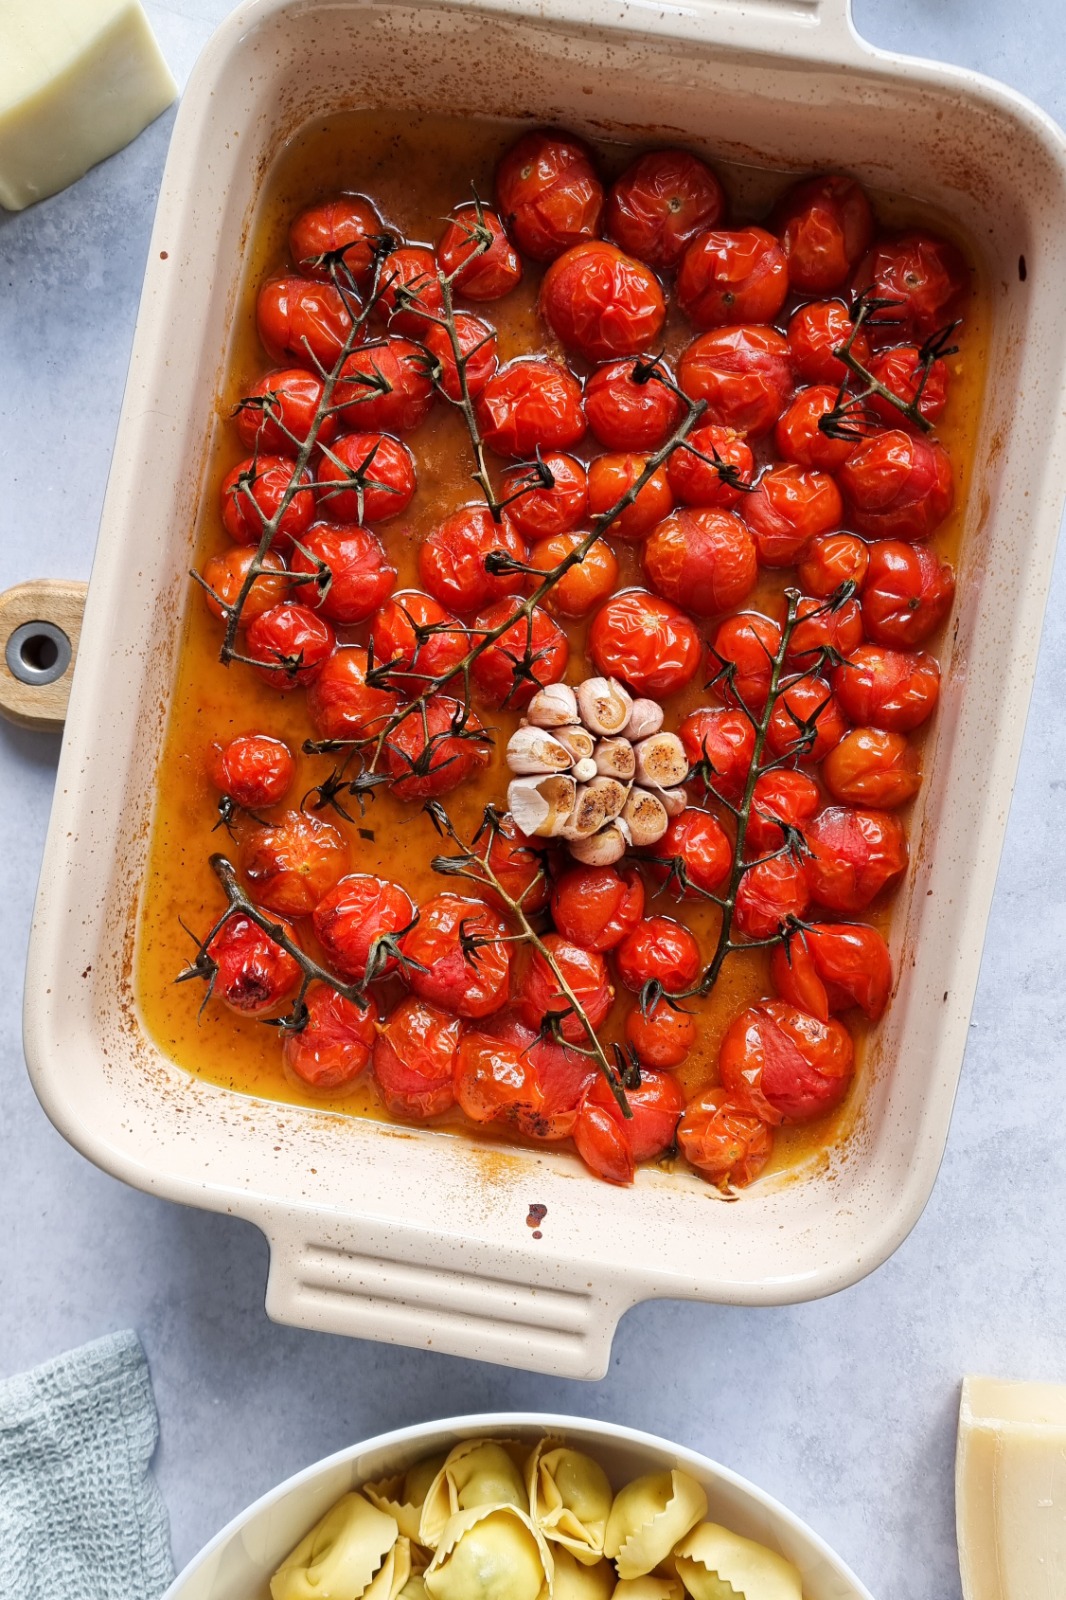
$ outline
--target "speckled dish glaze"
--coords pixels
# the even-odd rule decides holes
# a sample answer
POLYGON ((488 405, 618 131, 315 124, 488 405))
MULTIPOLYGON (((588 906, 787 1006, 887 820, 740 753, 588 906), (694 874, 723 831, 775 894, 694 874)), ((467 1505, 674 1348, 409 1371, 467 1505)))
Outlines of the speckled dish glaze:
POLYGON ((589 1452, 603 1465, 616 1488, 632 1477, 680 1466, 701 1482, 709 1499, 708 1517, 774 1549, 793 1562, 802 1575, 805 1600, 872 1600, 867 1590, 811 1529, 756 1486, 708 1458, 657 1437, 624 1427, 553 1414, 501 1413, 461 1417, 399 1429, 341 1451, 305 1469, 265 1495, 221 1531, 176 1580, 162 1600, 267 1600, 269 1576, 287 1553, 338 1498, 363 1482, 402 1471, 426 1455, 447 1450, 463 1439, 485 1435, 534 1442, 543 1435, 562 1436, 575 1447, 589 1452))
POLYGON ((604 1373, 619 1315, 651 1295, 768 1305, 825 1295, 852 1283, 889 1257, 921 1215, 944 1149, 1035 663, 1062 501, 1066 327, 1059 300, 1066 273, 1066 143, 1040 110, 978 75, 872 51, 854 35, 844 0, 731 0, 646 7, 589 0, 578 21, 569 0, 259 0, 235 10, 201 56, 179 114, 162 190, 86 614, 33 933, 26 996, 26 1047, 35 1088, 55 1125, 94 1162, 147 1191, 253 1220, 271 1241, 267 1311, 281 1321, 588 1378, 604 1373), (306 120, 336 108, 382 105, 531 118, 598 135, 681 141, 713 156, 789 171, 845 166, 873 188, 911 194, 951 217, 978 252, 995 300, 989 381, 963 540, 961 604, 914 833, 917 860, 895 921, 899 992, 867 1058, 861 1114, 846 1144, 820 1169, 757 1185, 731 1205, 698 1178, 648 1170, 625 1192, 594 1181, 561 1152, 487 1148, 453 1137, 250 1100, 185 1074, 146 1039, 130 984, 135 919, 191 549, 201 461, 250 220, 271 155, 306 120))

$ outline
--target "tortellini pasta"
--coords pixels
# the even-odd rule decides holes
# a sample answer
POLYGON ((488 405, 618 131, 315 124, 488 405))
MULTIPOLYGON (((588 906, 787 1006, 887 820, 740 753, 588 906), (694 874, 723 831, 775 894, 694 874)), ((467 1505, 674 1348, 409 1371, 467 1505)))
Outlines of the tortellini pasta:
POLYGON ((422 1509, 418 1537, 420 1544, 436 1550, 448 1520, 460 1511, 488 1505, 512 1505, 528 1513, 529 1501, 519 1464, 525 1457, 525 1450, 500 1440, 465 1440, 450 1451, 428 1489, 422 1509))
POLYGON ((550 1600, 555 1566, 547 1544, 526 1512, 514 1505, 495 1504, 460 1510, 448 1520, 431 1563, 423 1576, 429 1600, 550 1600))
POLYGON ((797 1570, 789 1561, 762 1545, 742 1537, 717 1524, 703 1523, 695 1528, 676 1548, 675 1557, 677 1573, 692 1600, 802 1600, 801 1578, 797 1570))
POLYGON ((562 1545, 551 1546, 554 1567, 553 1588, 553 1600, 611 1600, 617 1589, 616 1573, 613 1564, 602 1557, 592 1564, 579 1561, 562 1545))
POLYGON ((639 1478, 622 1488, 615 1499, 608 1519, 603 1552, 615 1561, 619 1577, 625 1581, 651 1573, 669 1555, 673 1548, 707 1512, 707 1499, 701 1485, 687 1473, 676 1469, 639 1478))
POLYGON ((602 1467, 588 1455, 552 1440, 543 1440, 533 1452, 527 1465, 527 1484, 531 1517, 549 1541, 564 1546, 580 1562, 593 1565, 603 1556, 605 1533, 613 1499, 611 1485, 602 1467))
POLYGON ((270 1579, 271 1600, 395 1600, 409 1579, 411 1564, 409 1540, 400 1536, 396 1519, 377 1508, 359 1492, 350 1492, 334 1505, 288 1556, 270 1579))
POLYGON ((372 1504, 394 1517, 402 1534, 413 1541, 418 1541, 422 1508, 428 1491, 446 1461, 446 1453, 440 1452, 417 1462, 404 1473, 366 1483, 362 1491, 372 1504))
POLYGON ((613 1600, 683 1600, 685 1590, 677 1578, 651 1574, 628 1580, 621 1580, 616 1584, 613 1594, 613 1600))

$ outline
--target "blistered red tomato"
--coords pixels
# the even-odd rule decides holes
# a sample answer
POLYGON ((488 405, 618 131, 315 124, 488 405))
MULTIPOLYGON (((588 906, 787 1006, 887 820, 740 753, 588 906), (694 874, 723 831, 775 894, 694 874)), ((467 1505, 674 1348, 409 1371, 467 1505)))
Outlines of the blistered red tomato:
POLYGON ((762 473, 754 490, 744 497, 740 510, 755 539, 759 561, 765 566, 792 566, 813 541, 839 525, 843 516, 843 502, 835 482, 828 474, 793 463, 772 466, 762 473))
POLYGON ((528 616, 520 611, 520 601, 505 598, 479 615, 471 629, 473 636, 494 631, 512 616, 517 619, 474 660, 472 674, 479 696, 490 706, 518 709, 526 705, 539 688, 562 679, 570 653, 567 636, 541 606, 534 606, 528 616))
POLYGON ((850 656, 863 641, 863 617, 858 601, 853 598, 832 600, 805 596, 797 600, 795 615, 797 619, 789 640, 786 662, 790 670, 819 669, 836 658, 850 656))
POLYGON ((541 285, 539 304, 541 314, 563 346, 590 361, 607 360, 619 356, 633 356, 657 343, 665 321, 665 301, 656 276, 642 263, 603 241, 580 243, 552 261, 541 285))
POLYGON ((456 208, 437 246, 437 256, 441 269, 451 279, 454 289, 471 300, 479 302, 495 300, 507 295, 521 281, 522 269, 520 260, 504 229, 503 223, 497 213, 478 204, 470 203, 456 208))
POLYGON ((869 247, 873 232, 873 214, 865 193, 854 179, 836 173, 807 179, 790 189, 776 205, 773 219, 788 265, 789 286, 803 295, 827 294, 843 287, 869 247))
POLYGON ((785 839, 784 824, 801 833, 822 804, 818 784, 808 775, 793 769, 779 768, 761 773, 756 780, 746 833, 746 842, 749 853, 767 854, 782 847, 785 839))
POLYGON ((318 1091, 330 1091, 348 1087, 359 1078, 368 1064, 374 1044, 376 1018, 372 1006, 361 1006, 340 995, 325 983, 313 983, 305 996, 307 1019, 302 1029, 284 1031, 283 1058, 286 1069, 302 1083, 318 1091))
POLYGON ((845 714, 852 722, 904 733, 921 725, 933 714, 939 697, 940 673, 937 660, 926 652, 893 650, 879 645, 861 645, 832 674, 833 690, 845 714))
POLYGON ((667 467, 668 478, 674 497, 684 505, 702 507, 716 506, 735 507, 745 496, 745 491, 751 484, 754 472, 754 460, 750 447, 735 430, 711 424, 694 430, 671 455, 667 467))
POLYGON ((862 924, 814 923, 795 931, 787 941, 776 948, 771 959, 771 978, 781 998, 825 1022, 831 1014, 858 1005, 872 1022, 883 1014, 892 984, 891 958, 883 937, 873 928, 862 924))
MULTIPOLYGON (((604 601, 616 590, 619 569, 617 560, 609 545, 598 538, 556 583, 544 598, 545 606, 555 614, 566 617, 583 617, 604 601)), ((584 544, 587 534, 572 532, 542 541, 534 548, 529 564, 545 573, 550 572, 584 544)))
POLYGON ((856 589, 861 588, 869 563, 869 547, 860 539, 849 533, 840 532, 820 535, 810 541, 797 567, 797 576, 805 591, 820 598, 827 598, 839 590, 844 583, 852 583, 856 589))
MULTIPOLYGON (((872 359, 869 369, 875 379, 906 405, 915 406, 920 416, 930 423, 938 420, 946 406, 949 376, 947 364, 942 358, 924 360, 920 348, 914 345, 900 345, 880 353, 872 359)), ((876 393, 870 396, 870 407, 892 427, 914 429, 918 425, 902 415, 899 409, 885 396, 876 393)))
POLYGON ((679 357, 677 373, 679 385, 690 398, 706 402, 705 420, 733 428, 753 439, 768 434, 786 406, 794 385, 787 340, 771 326, 741 325, 703 334, 686 347, 679 357))
POLYGON ((835 1108, 844 1098, 854 1073, 854 1048, 846 1028, 834 1019, 824 1022, 781 1000, 763 1000, 743 1011, 728 1028, 720 1048, 719 1069, 723 1088, 740 1104, 768 1123, 807 1122, 835 1108))
POLYGON ((522 136, 501 159, 496 172, 495 186, 497 206, 506 226, 522 252, 537 261, 551 261, 576 244, 593 239, 598 233, 604 197, 588 148, 580 140, 537 129, 522 136))
POLYGON ((392 592, 396 579, 396 569, 388 561, 381 543, 373 533, 352 524, 336 525, 322 523, 314 526, 303 535, 291 558, 291 571, 310 580, 293 585, 300 602, 338 624, 352 625, 365 621, 376 613, 392 592))
POLYGON ((692 1049, 696 1039, 696 1026, 693 1016, 661 996, 645 1014, 638 1005, 627 1015, 624 1028, 626 1042, 635 1053, 642 1067, 668 1070, 680 1065, 692 1049))
POLYGON ((288 917, 309 916, 322 898, 342 877, 348 865, 349 853, 346 840, 336 827, 322 819, 301 811, 287 811, 273 826, 257 828, 243 839, 240 854, 241 871, 257 904, 288 917))
POLYGON ((856 441, 852 436, 853 424, 848 420, 846 437, 841 438, 823 429, 822 422, 829 423, 838 409, 839 389, 823 385, 803 389, 793 399, 776 424, 774 434, 775 447, 783 459, 809 469, 834 472, 845 463, 855 448, 856 441))
POLYGON ((464 1032, 458 1047, 454 1077, 456 1099, 464 1114, 474 1123, 511 1122, 524 1132, 539 1127, 544 1120, 544 1101, 534 1064, 521 1043, 478 1028, 464 1032))
POLYGON ((238 735, 224 746, 214 746, 211 759, 211 777, 217 788, 242 808, 254 810, 277 804, 284 799, 295 777, 295 763, 288 745, 282 741, 262 733, 238 735))
MULTIPOLYGON (((300 967, 292 956, 248 917, 240 913, 235 913, 226 919, 207 946, 207 954, 215 966, 212 994, 236 1012, 254 1016, 276 1009, 295 988, 300 975, 300 967)), ((282 932, 295 942, 292 927, 278 919, 282 932)))
POLYGON ((477 419, 485 442, 501 455, 524 459, 533 456, 537 450, 568 450, 580 441, 586 430, 580 384, 562 365, 548 358, 529 358, 509 362, 489 380, 476 399, 477 419))
POLYGON ((310 282, 297 276, 269 279, 259 291, 256 308, 257 330, 265 348, 273 360, 290 360, 312 369, 332 369, 352 339, 354 295, 343 293, 332 284, 310 282))
POLYGON ((592 1170, 607 1181, 622 1185, 633 1182, 637 1163, 659 1157, 672 1145, 684 1101, 680 1087, 670 1073, 649 1070, 642 1073, 640 1086, 625 1092, 631 1115, 626 1118, 603 1078, 596 1080, 585 1099, 574 1128, 574 1141, 580 1156, 592 1170))
POLYGON ((848 724, 837 698, 826 681, 809 672, 784 688, 776 700, 767 729, 767 747, 774 756, 821 761, 846 733, 848 724))
POLYGON ((524 565, 528 558, 528 549, 505 513, 498 522, 483 503, 464 506, 445 519, 424 538, 419 549, 419 574, 424 587, 443 606, 457 613, 479 610, 496 600, 521 592, 527 580, 521 572, 492 572, 485 559, 494 551, 524 565))
POLYGON ((503 1012, 485 1025, 483 1032, 518 1047, 532 1070, 532 1081, 536 1089, 535 1103, 532 1112, 522 1109, 516 1112, 515 1121, 522 1132, 537 1139, 551 1141, 570 1137, 586 1094, 597 1075, 596 1063, 581 1052, 550 1038, 544 1038, 513 1015, 503 1012))
POLYGON ((333 394, 333 403, 342 408, 340 414, 346 427, 360 432, 407 433, 419 427, 429 414, 434 402, 434 387, 423 348, 411 340, 398 335, 389 334, 365 345, 346 358, 333 394))
POLYGON ((896 539, 910 542, 927 540, 950 512, 955 498, 950 459, 940 445, 897 429, 884 432, 857 445, 839 470, 838 479, 850 511, 850 519, 857 531, 876 539, 896 539))
POLYGON ((389 682, 407 694, 414 695, 434 684, 440 687, 469 652, 471 645, 469 633, 457 617, 421 591, 405 590, 393 595, 379 610, 372 623, 371 637, 376 665, 389 667, 389 682))
POLYGON ((496 330, 482 318, 460 310, 453 315, 454 337, 450 329, 439 323, 430 325, 422 336, 422 342, 431 359, 429 364, 434 381, 451 401, 458 403, 463 397, 463 382, 460 376, 460 361, 467 394, 472 398, 477 398, 498 369, 496 330))
POLYGON ((865 631, 873 643, 895 647, 913 647, 924 641, 942 622, 950 610, 955 591, 955 576, 952 567, 927 547, 910 545, 899 541, 882 541, 870 547, 868 567, 862 585, 862 612, 865 631))
POLYGON ((409 895, 399 884, 370 874, 351 874, 341 878, 319 900, 313 911, 313 927, 330 967, 346 979, 360 981, 367 977, 381 978, 398 969, 394 945, 414 920, 415 908, 409 895))
POLYGON ((376 736, 385 728, 388 718, 399 708, 401 697, 393 690, 366 683, 369 666, 368 652, 358 645, 338 649, 326 663, 308 692, 307 709, 313 726, 320 739, 358 739, 376 736))
POLYGON ((248 658, 257 664, 254 669, 265 682, 280 692, 288 692, 312 684, 321 673, 335 649, 335 636, 330 624, 304 605, 285 602, 258 616, 247 629, 246 646, 248 658))
POLYGON ((775 937, 790 918, 801 918, 810 902, 810 892, 802 864, 788 853, 773 856, 752 865, 742 874, 735 902, 734 923, 738 932, 748 939, 759 941, 775 937))
MULTIPOLYGON (((529 838, 518 828, 510 814, 505 814, 493 827, 487 856, 488 866, 506 895, 519 902, 527 915, 540 910, 549 902, 550 879, 542 841, 529 838)), ((480 891, 486 899, 496 902, 498 896, 487 883, 480 891)), ((479 844, 479 855, 484 853, 479 844)))
POLYGON ((816 385, 833 384, 839 386, 848 378, 848 368, 835 352, 850 342, 851 353, 863 365, 868 367, 870 356, 869 341, 863 329, 852 324, 848 307, 840 300, 813 301, 797 309, 789 321, 787 337, 790 356, 796 375, 803 383, 816 385))
POLYGON ((725 197, 720 181, 706 164, 687 151, 663 148, 638 157, 613 184, 608 195, 605 219, 607 232, 625 251, 659 271, 671 271, 677 266, 688 244, 701 232, 715 228, 724 215, 725 197))
POLYGON ((414 494, 417 482, 413 456, 402 442, 385 433, 345 434, 332 445, 320 464, 318 498, 321 512, 327 519, 344 523, 371 524, 393 519, 406 511, 414 494))
POLYGON ((324 386, 319 376, 305 370, 293 368, 271 372, 256 381, 238 405, 236 413, 237 430, 242 442, 249 451, 292 457, 297 455, 317 422, 316 443, 328 444, 337 431, 337 419, 328 413, 318 417, 324 386))
POLYGON ((239 614, 239 627, 246 628, 259 616, 281 603, 288 596, 289 584, 284 561, 276 552, 268 549, 258 561, 256 549, 251 546, 234 545, 209 559, 203 570, 205 603, 212 614, 221 620, 227 620, 230 609, 236 605, 254 564, 267 569, 252 578, 239 614))
POLYGON ((273 523, 275 527, 274 542, 281 551, 294 538, 299 539, 314 519, 314 494, 308 486, 312 480, 306 468, 294 475, 293 461, 281 456, 262 455, 241 461, 224 478, 220 493, 222 522, 229 536, 238 544, 258 546, 268 526, 273 523), (296 487, 289 493, 295 477, 296 487))
POLYGON ((434 694, 405 716, 389 733, 385 748, 385 761, 394 795, 405 801, 422 801, 452 792, 488 763, 490 746, 476 713, 465 710, 460 702, 441 694, 434 694))
POLYGON ((804 832, 810 855, 805 864, 813 900, 831 911, 846 914, 861 912, 904 871, 908 858, 907 839, 899 820, 889 812, 835 806, 826 808, 815 817, 804 832))
POLYGON ((540 1031, 546 1017, 553 1014, 558 1020, 558 1030, 564 1040, 572 1044, 588 1046, 588 1036, 580 1015, 574 1009, 565 989, 575 997, 590 1025, 595 1029, 607 1018, 614 996, 605 960, 600 952, 582 947, 558 933, 547 933, 542 940, 565 983, 563 988, 549 963, 536 949, 516 987, 515 1002, 519 1017, 532 1029, 540 1031))
POLYGON ((588 635, 588 649, 599 674, 620 679, 639 695, 661 697, 683 688, 697 673, 703 653, 700 637, 691 619, 669 601, 635 588, 613 597, 595 614, 588 635))
POLYGON ((714 894, 726 884, 732 865, 732 850, 730 842, 716 817, 704 810, 689 806, 670 819, 665 835, 651 851, 656 864, 653 870, 656 876, 676 898, 695 898, 699 894, 714 894))
POLYGON ((387 255, 381 267, 378 308, 392 332, 403 334, 414 339, 421 339, 444 311, 443 296, 439 281, 437 262, 432 251, 422 246, 403 246, 387 255))
POLYGON ((608 362, 597 368, 585 385, 584 404, 589 426, 599 443, 609 450, 651 453, 663 446, 684 415, 683 402, 663 378, 670 378, 669 369, 659 361, 629 359, 608 362))
POLYGON ((618 973, 627 988, 638 993, 646 983, 653 981, 660 983, 667 994, 676 994, 687 989, 695 982, 700 970, 700 951, 696 939, 687 928, 670 918, 656 915, 642 919, 626 935, 615 952, 618 973))
POLYGON ((699 329, 742 324, 771 322, 780 311, 788 291, 788 271, 786 259, 777 240, 764 229, 753 227, 737 231, 711 230, 698 235, 686 248, 679 267, 676 286, 677 300, 691 322, 699 329))
POLYGON ((758 570, 754 541, 745 523, 730 510, 707 508, 681 508, 662 521, 647 538, 643 550, 643 567, 648 582, 661 596, 701 616, 712 616, 743 603, 754 587, 758 570))
POLYGON ((643 915, 644 893, 642 880, 634 868, 576 866, 563 873, 552 888, 551 901, 553 921, 558 932, 572 943, 589 950, 606 951, 617 946, 643 915))
POLYGON ((588 474, 584 464, 565 454, 550 452, 537 460, 511 467, 503 474, 501 497, 506 503, 506 514, 513 525, 531 543, 571 531, 584 521, 589 508, 588 474))
POLYGON ((756 613, 740 613, 726 619, 716 630, 710 645, 710 664, 713 674, 710 686, 725 704, 741 704, 753 711, 762 711, 769 697, 774 660, 781 647, 782 629, 774 620, 756 613))
POLYGON ((687 1105, 677 1129, 677 1141, 682 1153, 692 1166, 718 1187, 744 1187, 757 1178, 767 1164, 773 1150, 773 1131, 764 1121, 731 1097, 721 1088, 715 1087, 704 1091, 687 1105))
POLYGON ((456 1100, 453 1085, 461 1026, 460 1020, 455 1014, 432 1005, 416 996, 408 996, 396 1006, 379 1030, 373 1046, 373 1071, 388 1109, 395 1116, 417 1120, 427 1119, 448 1110, 456 1100))
POLYGON ((416 924, 400 941, 407 979, 413 992, 424 1000, 470 1019, 480 1019, 502 1008, 509 996, 512 945, 506 941, 508 926, 502 915, 481 901, 443 892, 422 904, 416 924))
POLYGON ((912 231, 878 241, 856 271, 855 288, 868 288, 874 296, 894 303, 874 313, 867 324, 872 337, 893 345, 913 338, 924 339, 957 316, 967 288, 968 270, 959 250, 947 240, 921 231, 912 231))
MULTIPOLYGON (((594 458, 588 468, 588 508, 593 518, 604 518, 628 496, 645 472, 647 461, 645 457, 629 453, 611 453, 594 458)), ((610 537, 632 542, 640 541, 673 509, 674 499, 665 467, 659 467, 644 482, 633 498, 603 529, 610 537)))
POLYGON ((851 729, 825 759, 822 769, 822 777, 831 796, 842 804, 883 809, 894 809, 908 802, 918 793, 922 779, 918 753, 904 735, 875 728, 864 727, 851 729))
POLYGON ((695 776, 694 780, 700 787, 735 803, 744 792, 754 755, 754 731, 749 716, 739 709, 714 710, 700 708, 686 716, 680 726, 679 733, 695 776))
POLYGON ((343 284, 350 278, 361 289, 368 288, 372 278, 374 261, 385 236, 385 225, 371 201, 362 195, 343 195, 308 208, 294 217, 289 230, 290 251, 296 266, 306 276, 325 282, 335 279, 343 284))

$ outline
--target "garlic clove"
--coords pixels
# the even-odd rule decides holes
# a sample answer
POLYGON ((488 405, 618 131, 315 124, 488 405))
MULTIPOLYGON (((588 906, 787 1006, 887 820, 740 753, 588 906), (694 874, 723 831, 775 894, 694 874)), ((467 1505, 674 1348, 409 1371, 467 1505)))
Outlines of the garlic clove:
POLYGON ((688 774, 689 764, 681 739, 674 733, 659 732, 638 743, 635 748, 637 782, 641 784, 647 783, 666 788, 682 783, 688 774))
POLYGON ((569 847, 570 855, 579 862, 592 866, 610 866, 621 860, 627 848, 627 840, 619 823, 613 821, 607 823, 589 838, 572 841, 569 847))
POLYGON ((562 822, 558 831, 560 835, 568 840, 577 840, 589 837, 599 829, 607 819, 605 797, 587 784, 577 788, 575 803, 572 810, 562 822))
POLYGON ((666 809, 660 800, 647 790, 635 787, 629 792, 622 815, 631 835, 633 844, 638 847, 647 846, 658 842, 667 831, 669 820, 666 809))
POLYGON ((612 678, 595 677, 587 679, 577 686, 576 695, 581 721, 590 732, 599 737, 618 734, 626 724, 632 708, 632 699, 620 683, 612 678))
POLYGON ((592 757, 595 749, 595 739, 583 726, 575 725, 562 726, 553 730, 553 735, 569 752, 575 762, 592 757))
POLYGON ((555 683, 538 690, 532 698, 526 710, 526 720, 535 726, 552 729, 576 722, 579 718, 575 691, 567 684, 555 683))
POLYGON ((636 768, 635 754, 632 746, 627 737, 617 736, 598 740, 595 749, 595 768, 600 775, 627 783, 633 779, 636 768))
POLYGON ((506 750, 506 763, 511 772, 521 775, 530 774, 542 774, 567 771, 571 765, 571 756, 565 747, 547 730, 537 725, 527 724, 515 730, 508 742, 506 750))
POLYGON ((509 783, 507 794, 508 808, 518 829, 528 836, 551 837, 559 835, 562 826, 574 810, 578 787, 570 775, 550 774, 516 778, 509 783))
POLYGON ((646 783, 641 786, 661 802, 670 818, 680 815, 687 807, 689 803, 687 794, 683 786, 678 786, 666 788, 652 783, 646 783))
POLYGON ((628 785, 606 776, 596 776, 589 782, 588 789, 603 796, 606 819, 611 820, 622 813, 628 793, 628 785))
POLYGON ((663 726, 664 712, 662 707, 657 701, 647 698, 637 698, 633 702, 629 718, 622 732, 627 739, 634 743, 659 732, 663 726))
POLYGON ((587 782, 597 776, 597 768, 595 760, 591 757, 586 757, 574 763, 571 770, 573 777, 579 782, 587 782))

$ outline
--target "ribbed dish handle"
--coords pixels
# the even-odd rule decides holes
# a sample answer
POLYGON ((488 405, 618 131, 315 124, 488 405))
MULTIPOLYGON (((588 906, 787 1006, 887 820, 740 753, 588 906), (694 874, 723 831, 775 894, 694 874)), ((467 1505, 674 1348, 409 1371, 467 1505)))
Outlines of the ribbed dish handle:
POLYGON ((341 1225, 331 1238, 321 1216, 296 1216, 281 1230, 272 1214, 266 1309, 272 1320, 301 1327, 432 1350, 569 1378, 598 1379, 607 1371, 615 1326, 633 1297, 606 1291, 598 1268, 594 1288, 585 1265, 552 1262, 549 1269, 530 1271, 530 1253, 483 1246, 477 1241, 457 1239, 443 1250, 439 1238, 430 1246, 422 1234, 372 1222, 341 1225))
POLYGON ((851 16, 851 0, 681 0, 678 9, 706 22, 713 19, 716 34, 729 42, 771 53, 810 55, 824 61, 854 62, 868 54, 868 48, 855 31, 851 16))

